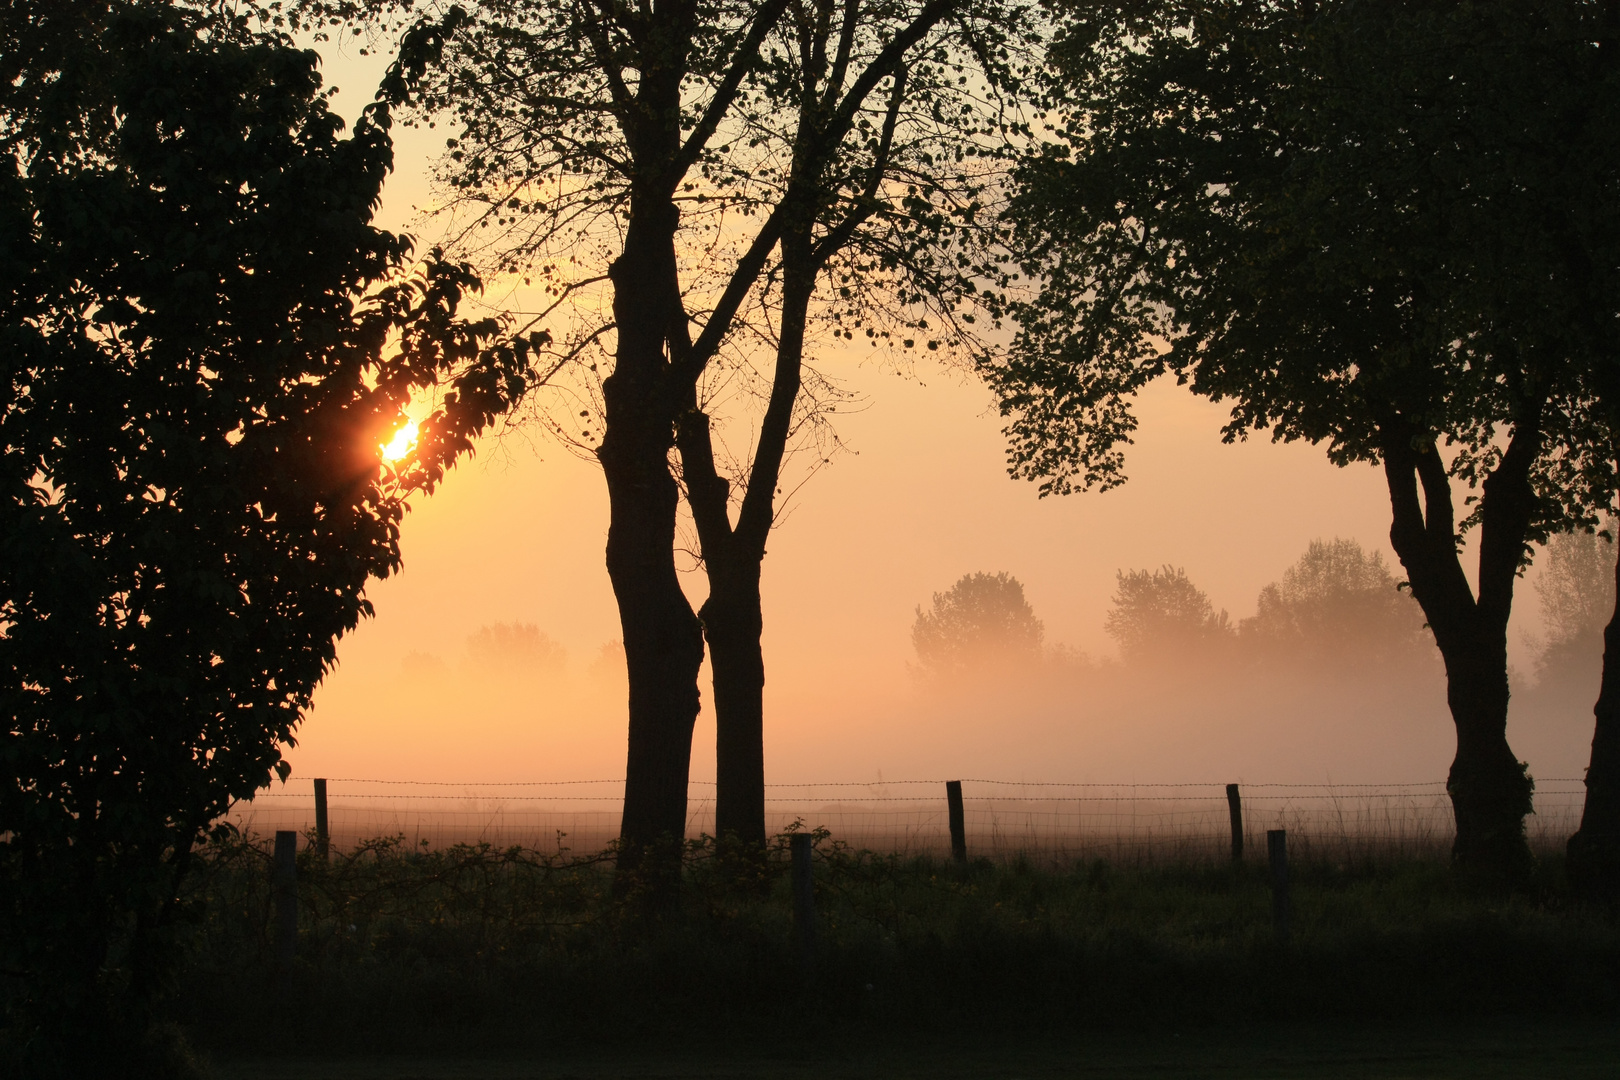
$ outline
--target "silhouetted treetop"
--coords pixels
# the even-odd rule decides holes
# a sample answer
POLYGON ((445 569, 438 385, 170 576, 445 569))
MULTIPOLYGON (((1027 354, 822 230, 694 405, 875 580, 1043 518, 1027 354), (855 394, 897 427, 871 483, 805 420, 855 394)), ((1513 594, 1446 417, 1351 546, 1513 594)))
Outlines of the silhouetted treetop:
POLYGON ((1597 673, 1603 651, 1603 631, 1614 610, 1616 554, 1613 538, 1601 534, 1578 532, 1554 535, 1549 541, 1534 588, 1541 603, 1543 630, 1536 658, 1537 679, 1541 684, 1562 680, 1583 684, 1597 673))
POLYGON ((1378 552, 1367 552, 1354 539, 1313 540, 1301 558, 1284 573, 1281 581, 1267 585, 1259 594, 1257 615, 1239 622, 1239 631, 1246 643, 1275 658, 1304 659, 1338 665, 1361 663, 1404 663, 1429 659, 1434 651, 1419 605, 1401 590, 1378 552))
POLYGON ((929 611, 918 606, 912 632, 912 644, 923 670, 936 676, 1040 661, 1045 630, 1025 597, 1022 583, 1005 572, 993 574, 980 572, 962 576, 946 593, 935 593, 929 611))
POLYGON ((1192 583, 1184 569, 1167 565, 1157 570, 1119 571, 1112 606, 1105 620, 1105 630, 1116 642, 1126 663, 1178 661, 1207 656, 1213 646, 1229 641, 1235 634, 1226 610, 1216 612, 1206 594, 1192 583))
POLYGON ((495 622, 481 627, 466 639, 469 655, 474 664, 515 672, 529 670, 556 672, 566 665, 567 653, 563 646, 532 624, 495 622))
POLYGON ((0 350, 6 377, 0 413, 0 702, 10 721, 0 815, 0 965, 27 981, 37 1007, 79 1010, 69 1029, 116 1039, 117 1021, 142 1013, 103 1002, 103 995, 158 986, 161 937, 192 848, 232 805, 290 772, 282 756, 336 654, 336 640, 371 612, 366 585, 400 567, 400 526, 411 494, 431 489, 477 434, 529 388, 532 339, 505 340, 498 320, 464 321, 457 309, 478 278, 435 254, 413 262, 410 239, 378 229, 370 220, 392 160, 387 108, 367 107, 349 138, 328 106, 314 55, 241 23, 166 4, 24 4, 0 18, 7 78, 0 90, 0 350), (439 395, 412 454, 386 465, 379 450, 415 396, 439 395))

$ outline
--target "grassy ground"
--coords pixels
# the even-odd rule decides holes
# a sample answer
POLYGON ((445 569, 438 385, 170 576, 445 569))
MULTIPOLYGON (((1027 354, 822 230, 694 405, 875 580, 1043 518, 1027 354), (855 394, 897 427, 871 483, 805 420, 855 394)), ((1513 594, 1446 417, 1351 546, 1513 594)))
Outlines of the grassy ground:
POLYGON ((1531 887, 1511 895, 1478 892, 1457 881, 1444 861, 1405 858, 1303 861, 1294 867, 1292 940, 1277 940, 1264 867, 1223 864, 1113 865, 953 864, 852 853, 821 842, 817 863, 818 942, 811 972, 800 966, 782 858, 740 886, 700 849, 691 861, 681 904, 655 915, 613 897, 604 862, 480 848, 412 852, 387 842, 301 867, 298 960, 285 972, 272 967, 267 858, 252 845, 218 851, 196 883, 192 963, 171 1006, 227 1078, 276 1079, 763 1076, 768 1077, 1281 1077, 1620 1076, 1620 926, 1611 913, 1570 904, 1554 859, 1531 887))
POLYGON ((600 1080, 711 1078, 777 1080, 1052 1080, 1149 1080, 1205 1077, 1238 1080, 1525 1080, 1611 1078, 1620 1072, 1620 1030, 1614 1024, 1543 1021, 1534 1025, 1450 1026, 1426 1030, 1394 1025, 1295 1025, 1091 1035, 1081 1039, 1034 1038, 1001 1044, 979 1040, 905 1040, 860 1047, 842 1046, 830 1032, 807 1029, 802 1041, 784 1041, 774 1049, 724 1053, 689 1049, 660 1053, 606 1049, 549 1054, 425 1057, 401 1054, 354 1057, 225 1059, 217 1067, 222 1080, 600 1080))

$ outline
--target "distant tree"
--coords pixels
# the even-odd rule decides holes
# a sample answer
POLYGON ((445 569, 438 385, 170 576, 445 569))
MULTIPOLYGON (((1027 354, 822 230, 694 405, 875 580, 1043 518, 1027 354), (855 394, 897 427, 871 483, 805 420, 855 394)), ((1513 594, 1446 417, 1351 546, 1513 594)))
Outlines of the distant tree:
POLYGON ((1424 661, 1433 655, 1433 643, 1425 628, 1421 608, 1401 590, 1378 552, 1367 552, 1354 539, 1313 540, 1298 562, 1286 571, 1281 581, 1267 585, 1259 595, 1257 614, 1240 622, 1238 630, 1246 645, 1276 656, 1287 656, 1335 666, 1402 665, 1424 661))
POLYGON ((1167 565, 1158 570, 1119 571, 1117 575, 1117 587, 1104 628, 1117 644, 1126 663, 1180 663, 1209 657, 1215 649, 1233 640, 1235 632, 1226 610, 1216 612, 1208 596, 1189 579, 1184 569, 1167 565))
POLYGON ((981 572, 965 575, 944 593, 935 593, 928 612, 918 606, 912 632, 912 643, 922 670, 931 675, 951 675, 1033 664, 1041 660, 1044 629, 1024 595, 1022 583, 1005 572, 990 574, 981 572))
POLYGON ((1615 608, 1616 556, 1613 538, 1595 533, 1578 532, 1557 534, 1549 539, 1535 589, 1541 603, 1543 630, 1536 660, 1537 681, 1544 687, 1562 681, 1586 681, 1584 677, 1597 675, 1602 662, 1604 630, 1615 608))
POLYGON ((476 664, 510 672, 534 671, 557 672, 565 668, 567 657, 566 649, 532 624, 498 622, 481 628, 467 638, 469 657, 476 664))
POLYGON ((592 679, 604 685, 623 689, 626 685, 625 653, 622 641, 612 640, 601 644, 587 667, 592 679))
POLYGON ((233 805, 291 771, 282 756, 335 656, 336 640, 371 612, 365 586, 400 567, 400 526, 410 493, 426 490, 528 383, 526 348, 496 345, 497 323, 459 321, 456 307, 476 278, 434 256, 413 268, 409 241, 370 223, 392 157, 387 106, 368 106, 348 139, 328 105, 312 52, 176 4, 19 2, 0 15, 0 351, 7 381, 0 404, 0 706, 8 718, 0 796, 0 955, 6 1048, 26 1056, 21 1069, 62 1076, 172 1076, 146 1036, 153 1004, 172 970, 180 885, 199 845, 233 805), (407 458, 384 465, 379 452, 410 400, 437 387, 441 402, 407 458))

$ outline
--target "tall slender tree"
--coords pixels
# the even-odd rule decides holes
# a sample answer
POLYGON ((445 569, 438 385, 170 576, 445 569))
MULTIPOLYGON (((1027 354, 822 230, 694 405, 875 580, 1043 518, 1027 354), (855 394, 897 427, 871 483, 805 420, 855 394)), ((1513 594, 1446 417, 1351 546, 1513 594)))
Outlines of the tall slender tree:
POLYGON ((461 247, 546 290, 551 305, 579 320, 556 358, 595 371, 595 350, 611 350, 611 374, 581 388, 583 425, 551 417, 557 430, 601 461, 611 503, 607 564, 620 608, 629 677, 629 750, 621 867, 634 867, 681 836, 705 632, 714 653, 720 787, 718 827, 754 845, 764 843, 760 568, 794 431, 817 412, 803 397, 805 342, 818 314, 838 337, 931 350, 968 340, 974 288, 967 251, 992 235, 981 215, 994 162, 1023 129, 1010 102, 1031 8, 970 0, 617 4, 539 0, 454 9, 419 32, 443 45, 442 64, 424 70, 415 101, 424 115, 452 113, 458 125, 443 175, 469 216, 461 247), (727 469, 715 441, 717 385, 751 366, 749 335, 773 356, 757 438, 740 470, 727 469), (675 561, 677 504, 685 484, 711 589, 700 620, 680 588, 675 561), (821 307, 814 300, 822 280, 836 287, 821 307))

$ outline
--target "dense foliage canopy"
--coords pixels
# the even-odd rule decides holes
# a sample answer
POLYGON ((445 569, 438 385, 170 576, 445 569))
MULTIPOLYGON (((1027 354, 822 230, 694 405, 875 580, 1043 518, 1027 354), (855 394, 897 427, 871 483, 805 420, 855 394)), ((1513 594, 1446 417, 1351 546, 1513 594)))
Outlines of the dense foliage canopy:
POLYGON ((409 493, 431 488, 474 436, 527 388, 529 343, 502 340, 498 322, 462 322, 455 310, 476 277, 435 255, 413 263, 409 239, 374 228, 370 219, 392 159, 387 105, 370 106, 347 139, 322 90, 315 56, 241 22, 162 3, 13 4, 0 22, 6 77, 0 87, 0 349, 7 381, 0 407, 0 695, 10 724, 0 749, 0 934, 7 971, 24 975, 20 1006, 92 1035, 117 1032, 116 1003, 147 1000, 157 981, 177 888, 194 845, 231 806, 289 770, 281 755, 335 656, 336 640, 370 612, 365 585, 400 566, 399 528, 409 493), (379 451, 413 399, 438 390, 414 453, 385 465, 379 451))

